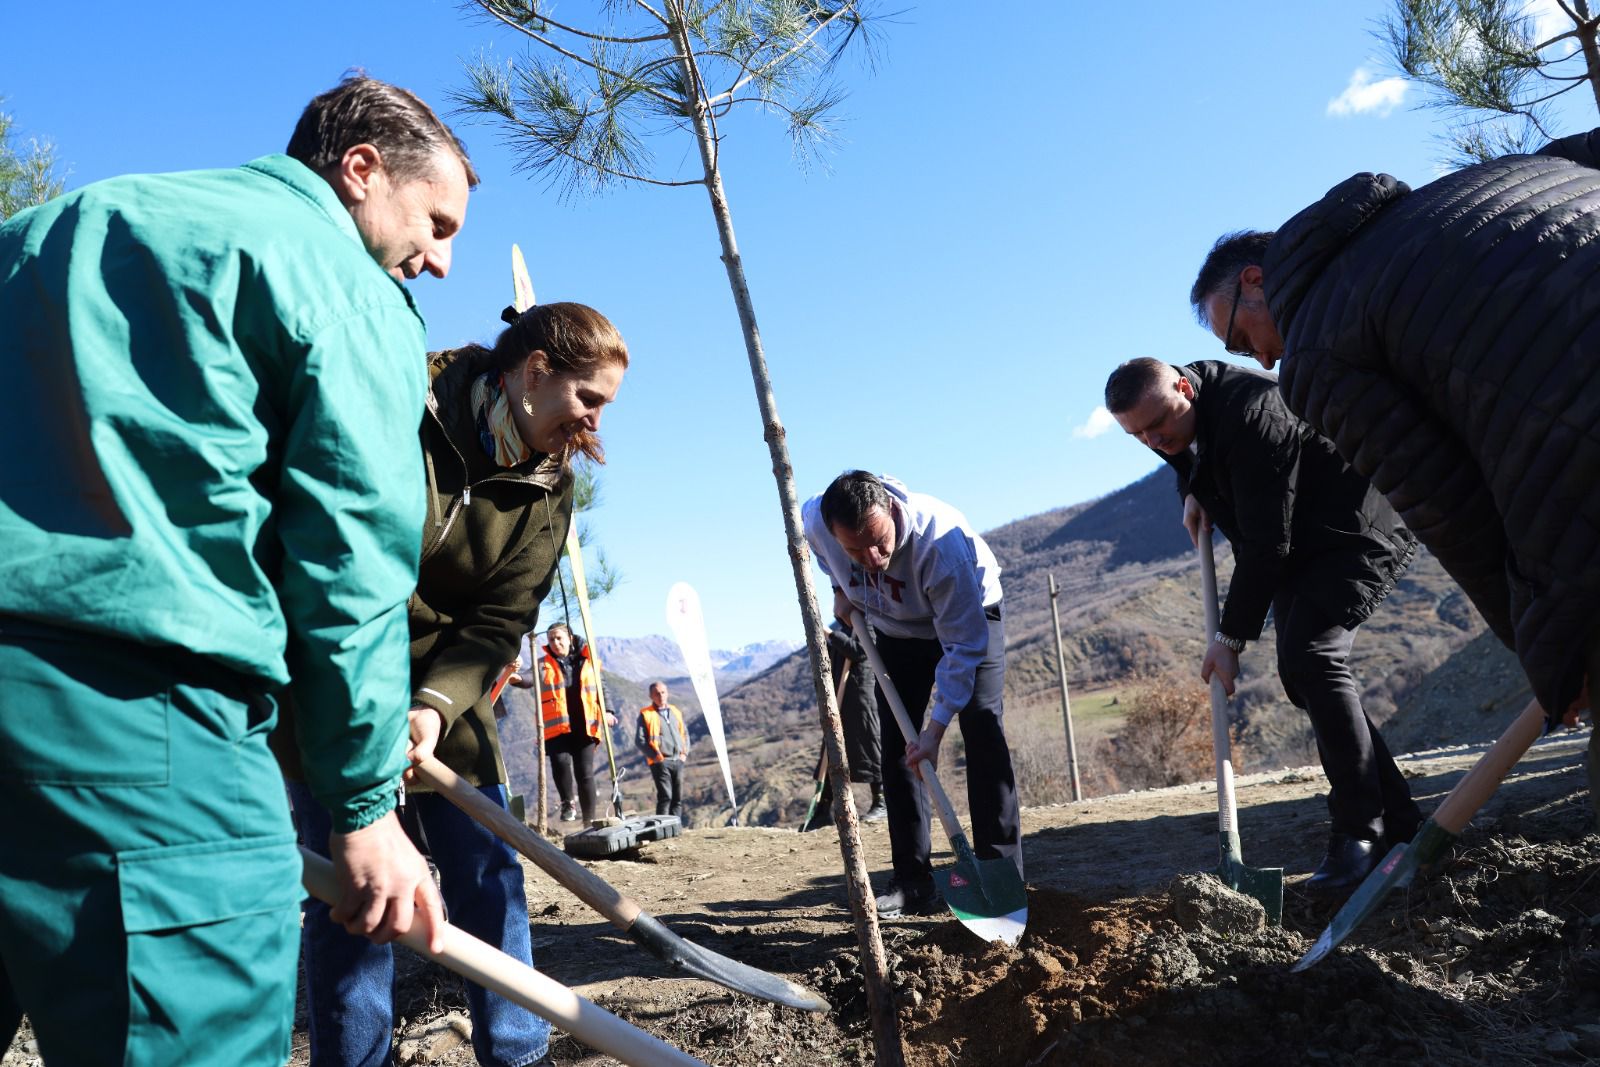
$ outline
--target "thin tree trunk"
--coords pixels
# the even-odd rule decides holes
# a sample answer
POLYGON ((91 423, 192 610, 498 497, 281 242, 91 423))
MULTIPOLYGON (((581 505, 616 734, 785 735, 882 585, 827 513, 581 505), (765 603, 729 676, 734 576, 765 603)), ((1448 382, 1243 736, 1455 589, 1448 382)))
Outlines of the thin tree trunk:
POLYGON ((834 804, 848 891, 857 932, 879 1067, 903 1067, 904 1055, 873 896, 859 836, 853 794, 848 779, 841 720, 830 683, 831 673, 824 628, 809 569, 810 555, 804 539, 794 479, 749 292, 735 238, 731 215, 715 158, 715 149, 681 4, 669 3, 670 31, 682 57, 685 83, 691 87, 692 117, 727 273, 743 333, 780 499, 793 573, 809 651, 812 677, 835 794, 834 804))
POLYGON ((534 657, 536 707, 535 712, 537 764, 537 796, 535 830, 542 836, 547 833, 547 790, 546 769, 547 765, 543 718, 543 668, 538 659, 538 644, 530 637, 530 657, 534 657))
POLYGON ((1600 40, 1597 40, 1597 26, 1591 21, 1591 16, 1587 0, 1577 0, 1575 7, 1583 21, 1577 25, 1576 29, 1584 57, 1589 83, 1596 102, 1597 110, 1600 110, 1600 40))

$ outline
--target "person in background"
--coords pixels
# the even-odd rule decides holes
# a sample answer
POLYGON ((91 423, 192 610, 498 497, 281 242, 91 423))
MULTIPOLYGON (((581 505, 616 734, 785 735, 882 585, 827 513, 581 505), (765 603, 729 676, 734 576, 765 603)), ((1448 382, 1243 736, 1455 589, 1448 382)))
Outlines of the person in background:
MULTIPOLYGON (((861 817, 862 822, 880 822, 888 819, 882 788, 880 723, 876 697, 875 677, 860 643, 841 621, 835 620, 826 634, 836 693, 840 678, 848 671, 839 709, 851 782, 869 785, 871 793, 870 805, 861 817)), ((832 777, 825 779, 809 822, 801 828, 802 832, 819 829, 832 823, 832 777)))
POLYGON ((665 683, 657 680, 648 687, 651 703, 639 710, 635 738, 636 747, 646 758, 656 789, 656 814, 682 817, 682 769, 691 747, 681 710, 668 702, 669 689, 665 683))
POLYGON ((602 709, 597 672, 586 642, 572 634, 566 623, 557 623, 548 628, 546 650, 540 660, 540 698, 546 750, 561 803, 560 820, 570 823, 581 818, 586 825, 595 820, 596 788, 594 777, 594 757, 605 729, 616 724, 615 717, 602 709))

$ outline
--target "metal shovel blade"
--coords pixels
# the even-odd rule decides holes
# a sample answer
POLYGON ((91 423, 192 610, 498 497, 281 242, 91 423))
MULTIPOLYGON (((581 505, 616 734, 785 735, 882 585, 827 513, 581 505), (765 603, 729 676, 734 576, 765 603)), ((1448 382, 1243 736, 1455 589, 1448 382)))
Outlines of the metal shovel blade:
POLYGON ((829 1010, 828 1002, 812 991, 780 977, 753 968, 686 941, 606 882, 493 804, 437 759, 430 757, 415 764, 418 777, 480 823, 624 932, 635 942, 663 962, 736 991, 808 1011, 821 1012, 829 1010))
POLYGON ((1435 860, 1447 850, 1457 837, 1439 826, 1430 818, 1423 824, 1410 844, 1397 844, 1367 877, 1341 908, 1310 950, 1290 969, 1299 973, 1321 961, 1376 909, 1391 890, 1408 885, 1420 867, 1435 860))
POLYGON ((965 835, 961 834, 951 840, 957 860, 951 869, 934 872, 935 881, 947 905, 958 920, 986 942, 1000 941, 1014 947, 1025 931, 1028 915, 1026 890, 1015 864, 1007 858, 977 860, 965 835))
POLYGON ((827 1012, 831 1006, 819 994, 773 974, 748 966, 699 946, 675 933, 648 913, 641 912, 628 931, 629 937, 652 955, 674 969, 771 1002, 812 1012, 827 1012))

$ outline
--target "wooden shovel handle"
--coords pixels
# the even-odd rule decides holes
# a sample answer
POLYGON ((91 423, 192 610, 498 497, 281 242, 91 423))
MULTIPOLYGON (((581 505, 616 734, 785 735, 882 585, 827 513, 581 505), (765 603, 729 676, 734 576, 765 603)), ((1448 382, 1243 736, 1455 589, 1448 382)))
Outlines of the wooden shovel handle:
POLYGON ((1509 771, 1522 757, 1543 731, 1546 717, 1544 709, 1536 699, 1530 701, 1521 713, 1452 790, 1432 816, 1433 822, 1452 834, 1460 834, 1499 785, 1509 771))
MULTIPOLYGON (((623 1021, 545 975, 447 922, 440 933, 445 947, 438 954, 431 951, 422 930, 417 925, 397 939, 417 953, 543 1017, 593 1047, 635 1067, 706 1067, 702 1062, 623 1021)), ((303 883, 311 895, 331 905, 339 900, 337 879, 332 863, 302 847, 303 883)))
POLYGON ((526 857, 543 871, 624 932, 630 930, 643 909, 637 903, 579 864, 524 825, 504 809, 493 803, 436 758, 431 757, 414 764, 417 777, 482 824, 508 845, 526 857))
MULTIPOLYGON (((865 618, 859 610, 852 610, 853 628, 877 677, 878 683, 890 705, 897 723, 907 743, 915 741, 919 734, 915 728, 881 658, 880 653, 869 635, 865 618)), ((932 762, 922 761, 920 774, 929 785, 943 826, 949 839, 964 836, 956 813, 938 778, 932 762)))

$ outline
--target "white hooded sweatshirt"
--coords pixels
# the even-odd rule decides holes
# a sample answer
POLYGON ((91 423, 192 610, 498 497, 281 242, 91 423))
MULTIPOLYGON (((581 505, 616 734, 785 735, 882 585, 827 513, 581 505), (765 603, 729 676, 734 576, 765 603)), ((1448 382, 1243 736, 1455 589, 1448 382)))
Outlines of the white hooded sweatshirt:
POLYGON ((944 653, 936 671, 932 718, 946 727, 971 699, 978 666, 988 653, 989 630, 984 608, 1001 603, 1000 568, 991 550, 958 510, 932 496, 909 492, 901 482, 889 476, 879 476, 895 504, 896 547, 886 570, 875 574, 852 562, 821 519, 821 495, 809 499, 801 508, 805 534, 821 569, 880 632, 891 636, 939 641, 944 653))

